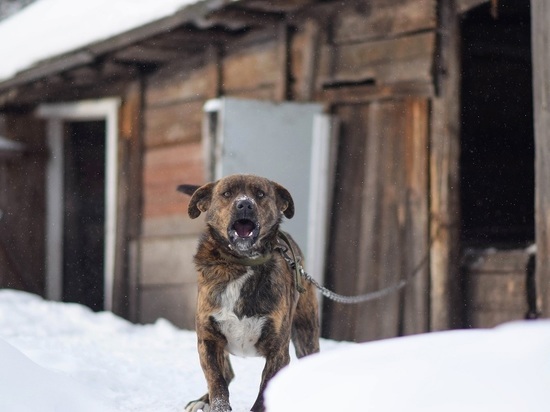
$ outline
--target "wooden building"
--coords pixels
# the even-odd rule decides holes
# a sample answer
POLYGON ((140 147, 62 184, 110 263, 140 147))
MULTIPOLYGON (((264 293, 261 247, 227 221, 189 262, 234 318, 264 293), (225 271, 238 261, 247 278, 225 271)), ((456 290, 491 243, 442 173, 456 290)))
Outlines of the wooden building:
POLYGON ((323 335, 330 338, 362 341, 460 327, 483 327, 526 316, 529 309, 549 317, 550 196, 548 190, 550 142, 546 102, 549 82, 550 6, 545 1, 479 0, 250 0, 228 1, 194 1, 169 16, 36 63, 0 81, 0 135, 26 145, 24 155, 0 161, 0 247, 0 286, 26 289, 50 298, 82 302, 95 309, 110 309, 136 322, 150 322, 162 316, 182 327, 193 328, 196 283, 192 257, 203 222, 186 217, 187 199, 174 190, 179 183, 205 183, 209 159, 204 150, 205 103, 219 97, 275 102, 316 103, 338 123, 332 186, 323 278, 324 283, 341 294, 355 295, 390 287, 407 278, 407 286, 372 302, 352 305, 323 302, 323 335), (529 253, 524 249, 536 242, 536 269, 527 270, 529 253))

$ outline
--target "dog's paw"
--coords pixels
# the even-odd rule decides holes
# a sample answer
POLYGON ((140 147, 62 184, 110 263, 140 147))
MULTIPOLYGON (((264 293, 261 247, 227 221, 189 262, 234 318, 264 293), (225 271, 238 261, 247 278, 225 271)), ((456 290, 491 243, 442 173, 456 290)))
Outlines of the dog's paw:
POLYGON ((206 412, 210 412, 211 410, 209 403, 205 402, 201 400, 197 400, 195 401, 189 402, 185 408, 185 412, 200 412, 198 411, 206 412))

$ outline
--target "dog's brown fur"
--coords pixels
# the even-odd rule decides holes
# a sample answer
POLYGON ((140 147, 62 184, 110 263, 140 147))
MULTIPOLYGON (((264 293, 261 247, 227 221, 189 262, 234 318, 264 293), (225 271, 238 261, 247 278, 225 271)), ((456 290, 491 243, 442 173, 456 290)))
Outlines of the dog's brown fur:
MULTIPOLYGON (((311 283, 304 284, 307 292, 298 294, 294 274, 281 252, 286 246, 279 239, 279 226, 283 215, 290 219, 294 214, 294 204, 291 196, 285 188, 267 179, 250 175, 233 175, 201 187, 182 185, 177 189, 192 196, 188 209, 189 217, 195 218, 205 211, 207 228, 200 240, 194 260, 198 271, 198 300, 196 324, 200 362, 208 385, 208 393, 199 399, 188 404, 185 411, 208 410, 214 412, 230 410, 228 385, 234 376, 228 353, 245 356, 263 356, 266 360, 258 396, 251 411, 264 411, 263 393, 269 380, 282 368, 289 363, 289 343, 291 338, 299 358, 319 351, 318 309, 315 291, 311 283)), ((291 240, 293 249, 302 258, 298 246, 291 240)))

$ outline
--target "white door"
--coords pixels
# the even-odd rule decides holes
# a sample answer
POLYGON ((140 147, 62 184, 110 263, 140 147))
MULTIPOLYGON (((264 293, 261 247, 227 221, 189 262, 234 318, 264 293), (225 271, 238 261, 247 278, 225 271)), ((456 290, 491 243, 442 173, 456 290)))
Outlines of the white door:
POLYGON ((213 180, 236 173, 256 174, 277 182, 287 188, 293 197, 296 212, 293 218, 283 222, 282 228, 290 233, 299 244, 306 256, 308 272, 318 280, 322 278, 326 236, 327 216, 333 171, 331 158, 333 141, 330 117, 323 114, 323 106, 319 104, 286 102, 278 103, 230 98, 222 98, 207 102, 205 109, 206 115, 204 141, 207 163, 207 175, 213 180))

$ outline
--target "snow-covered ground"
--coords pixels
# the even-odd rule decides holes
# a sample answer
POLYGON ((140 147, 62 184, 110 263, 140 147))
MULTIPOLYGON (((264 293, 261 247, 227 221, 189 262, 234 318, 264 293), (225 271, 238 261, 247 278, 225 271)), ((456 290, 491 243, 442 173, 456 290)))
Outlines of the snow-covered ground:
MULTIPOLYGON (((322 340, 322 353, 299 361, 293 359, 290 366, 275 377, 267 392, 268 412, 341 411, 412 412, 464 412, 541 412, 550 409, 550 320, 511 323, 494 329, 441 332, 363 344, 340 343, 322 340)), ((195 332, 179 330, 163 319, 152 325, 134 325, 107 312, 95 313, 80 305, 51 302, 30 294, 9 290, 0 290, 0 412, 163 412, 182 411, 185 404, 203 394, 206 388, 196 352, 195 332)), ((237 377, 230 387, 233 412, 248 411, 256 398, 263 360, 258 358, 232 358, 237 377)))
MULTIPOLYGON (((107 412, 116 411, 131 412, 182 412, 187 402, 205 393, 206 386, 198 360, 195 332, 177 329, 164 319, 152 325, 134 325, 107 312, 96 313, 80 305, 45 301, 38 296, 11 290, 0 290, 0 412, 107 412)), ((244 359, 232 357, 236 378, 231 385, 231 400, 234 412, 247 412, 255 401, 264 361, 259 358, 244 359)), ((327 350, 352 344, 322 341, 322 349, 327 350)))
POLYGON ((423 412, 544 412, 550 411, 550 320, 509 323, 493 329, 452 331, 419 335, 363 344, 309 357, 288 367, 274 378, 266 394, 268 412, 329 411, 423 412))

